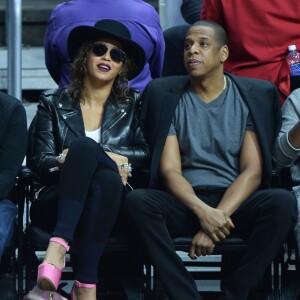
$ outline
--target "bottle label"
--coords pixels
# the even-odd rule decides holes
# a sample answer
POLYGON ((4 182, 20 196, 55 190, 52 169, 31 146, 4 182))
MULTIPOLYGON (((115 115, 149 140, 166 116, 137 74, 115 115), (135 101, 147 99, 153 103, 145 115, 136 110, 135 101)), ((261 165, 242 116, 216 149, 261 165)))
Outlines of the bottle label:
POLYGON ((299 76, 300 74, 300 63, 296 63, 298 64, 294 64, 290 66, 290 70, 291 74, 289 75, 294 76, 299 76))

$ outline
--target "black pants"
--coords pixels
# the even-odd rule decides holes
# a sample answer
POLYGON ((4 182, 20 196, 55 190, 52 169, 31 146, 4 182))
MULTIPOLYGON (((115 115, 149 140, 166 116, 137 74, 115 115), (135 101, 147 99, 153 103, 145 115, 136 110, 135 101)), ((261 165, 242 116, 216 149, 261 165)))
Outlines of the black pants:
MULTIPOLYGON (((170 194, 156 190, 136 190, 131 192, 126 196, 125 205, 127 211, 145 246, 149 256, 157 272, 158 276, 170 299, 186 300, 201 299, 193 279, 185 267, 181 259, 175 252, 173 247, 172 238, 189 235, 193 236, 199 229, 199 223, 195 215, 191 212, 170 194)), ((247 240, 248 246, 232 276, 223 282, 224 300, 246 300, 251 289, 258 284, 271 261, 277 254, 286 238, 295 217, 296 209, 296 202, 294 197, 290 192, 280 189, 271 189, 254 192, 231 217, 235 225, 234 234, 247 240)), ((198 192, 199 197, 210 206, 216 207, 224 192, 216 191, 198 192)))
POLYGON ((98 278, 97 273, 99 261, 117 218, 123 197, 124 190, 120 175, 115 164, 110 158, 96 142, 89 138, 82 137, 74 140, 70 146, 69 151, 61 171, 59 184, 52 189, 40 200, 34 202, 31 208, 31 217, 33 225, 52 231, 55 226, 52 236, 60 237, 72 242, 75 236, 76 244, 78 251, 78 255, 75 278, 80 281, 86 283, 96 283, 98 278))

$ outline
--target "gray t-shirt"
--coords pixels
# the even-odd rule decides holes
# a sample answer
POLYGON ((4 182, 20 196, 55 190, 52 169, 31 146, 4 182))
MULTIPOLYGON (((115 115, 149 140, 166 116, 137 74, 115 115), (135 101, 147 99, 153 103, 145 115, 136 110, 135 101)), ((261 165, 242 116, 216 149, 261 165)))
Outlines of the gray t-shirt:
POLYGON ((212 187, 217 188, 227 188, 235 179, 239 174, 240 150, 246 129, 254 131, 254 127, 249 115, 249 111, 234 83, 227 77, 228 86, 221 94, 221 95, 208 104, 201 100, 197 94, 190 87, 186 89, 181 98, 176 109, 170 128, 169 135, 177 135, 180 147, 183 175, 195 189, 200 188, 212 187))

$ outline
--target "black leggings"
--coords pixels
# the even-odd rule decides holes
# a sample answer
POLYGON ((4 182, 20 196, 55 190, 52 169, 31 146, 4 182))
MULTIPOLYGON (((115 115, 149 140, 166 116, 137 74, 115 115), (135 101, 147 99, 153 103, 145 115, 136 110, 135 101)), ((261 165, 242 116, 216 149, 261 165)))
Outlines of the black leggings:
POLYGON ((78 254, 75 278, 81 282, 88 283, 97 283, 97 277, 98 263, 116 221, 123 196, 123 185, 115 163, 110 158, 96 142, 89 138, 82 137, 73 141, 69 148, 68 154, 63 167, 61 171, 59 184, 42 200, 34 202, 31 209, 31 216, 33 224, 52 231, 53 220, 50 218, 58 219, 52 236, 60 237, 72 242, 75 236, 78 254), (57 218, 54 211, 57 206, 57 218))

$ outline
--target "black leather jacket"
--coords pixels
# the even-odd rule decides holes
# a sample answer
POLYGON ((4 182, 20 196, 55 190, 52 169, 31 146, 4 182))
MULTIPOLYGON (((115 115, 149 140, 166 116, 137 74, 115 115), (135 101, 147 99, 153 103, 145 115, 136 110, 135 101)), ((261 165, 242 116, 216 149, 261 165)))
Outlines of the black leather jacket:
MULTIPOLYGON (((75 103, 72 99, 67 89, 45 90, 40 97, 37 113, 29 130, 30 138, 27 156, 29 166, 32 168, 37 178, 42 182, 46 184, 57 182, 59 177, 58 163, 56 158, 64 149, 69 148, 70 143, 76 138, 80 136, 85 136, 85 132, 82 114, 79 103, 75 103)), ((101 129, 101 134, 100 143, 105 151, 109 151, 126 156, 133 167, 133 178, 140 169, 147 167, 149 155, 149 147, 139 126, 140 97, 137 91, 130 90, 127 97, 121 100, 118 105, 114 104, 111 97, 107 101, 101 129)))

